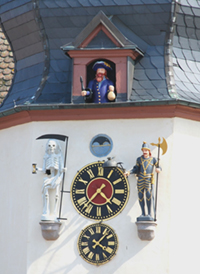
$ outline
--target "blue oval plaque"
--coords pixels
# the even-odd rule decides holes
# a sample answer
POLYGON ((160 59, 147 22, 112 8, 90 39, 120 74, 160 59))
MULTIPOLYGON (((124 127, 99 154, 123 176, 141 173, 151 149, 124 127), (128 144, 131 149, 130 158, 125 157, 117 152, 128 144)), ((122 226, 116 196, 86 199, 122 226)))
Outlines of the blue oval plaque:
POLYGON ((111 138, 105 134, 99 134, 95 136, 94 136, 90 143, 90 150, 92 154, 98 157, 101 157, 106 156, 111 152, 113 145, 111 138))

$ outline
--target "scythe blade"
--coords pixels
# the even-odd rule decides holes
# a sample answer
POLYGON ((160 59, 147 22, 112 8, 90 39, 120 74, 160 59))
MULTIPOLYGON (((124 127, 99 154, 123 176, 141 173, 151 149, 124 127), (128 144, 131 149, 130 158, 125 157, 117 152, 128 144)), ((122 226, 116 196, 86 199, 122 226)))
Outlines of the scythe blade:
POLYGON ((55 139, 63 141, 67 140, 65 139, 69 137, 68 136, 57 134, 46 134, 41 136, 37 138, 36 139, 36 140, 43 139, 55 139))

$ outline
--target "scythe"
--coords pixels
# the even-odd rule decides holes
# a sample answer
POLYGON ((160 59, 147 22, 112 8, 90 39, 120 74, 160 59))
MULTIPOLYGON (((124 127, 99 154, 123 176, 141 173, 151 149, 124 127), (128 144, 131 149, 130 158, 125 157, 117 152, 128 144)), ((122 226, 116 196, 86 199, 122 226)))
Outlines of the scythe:
MULTIPOLYGON (((44 135, 43 135, 37 138, 36 140, 43 139, 54 139, 66 142, 65 149, 64 166, 65 169, 66 163, 67 151, 68 141, 69 137, 64 135, 56 134, 46 134, 44 135)), ((62 182, 61 192, 60 203, 59 215, 58 219, 68 220, 65 218, 61 218, 62 201, 63 197, 63 192, 67 192, 65 191, 64 190, 64 183, 65 173, 64 171, 62 182)))

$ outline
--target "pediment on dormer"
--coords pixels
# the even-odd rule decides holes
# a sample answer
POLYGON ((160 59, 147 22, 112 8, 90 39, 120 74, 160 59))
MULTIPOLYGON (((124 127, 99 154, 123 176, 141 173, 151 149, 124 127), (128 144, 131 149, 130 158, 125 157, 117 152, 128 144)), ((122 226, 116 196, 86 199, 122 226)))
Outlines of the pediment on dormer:
POLYGON ((101 10, 91 21, 79 34, 72 42, 63 46, 62 48, 66 53, 71 50, 97 49, 101 50, 104 49, 130 49, 136 51, 138 56, 143 56, 143 52, 138 47, 135 43, 126 38, 123 34, 101 10))

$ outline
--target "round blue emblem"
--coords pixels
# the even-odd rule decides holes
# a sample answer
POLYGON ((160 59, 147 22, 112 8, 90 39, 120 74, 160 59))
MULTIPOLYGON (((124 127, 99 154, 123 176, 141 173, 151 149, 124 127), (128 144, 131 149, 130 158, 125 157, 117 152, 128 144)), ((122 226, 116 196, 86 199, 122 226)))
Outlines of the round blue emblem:
POLYGON ((90 143, 90 150, 92 154, 98 157, 102 157, 106 156, 111 152, 113 145, 112 141, 110 137, 104 134, 100 134, 93 137, 93 138, 90 143))

